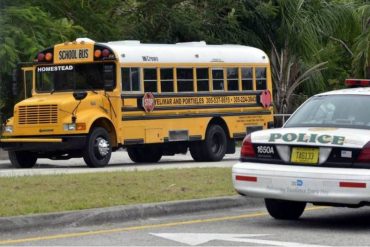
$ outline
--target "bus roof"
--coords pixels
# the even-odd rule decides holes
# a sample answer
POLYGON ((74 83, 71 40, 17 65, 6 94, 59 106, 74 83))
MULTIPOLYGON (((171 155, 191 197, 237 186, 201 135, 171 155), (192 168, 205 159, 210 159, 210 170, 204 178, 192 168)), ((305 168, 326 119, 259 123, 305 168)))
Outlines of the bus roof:
POLYGON ((112 49, 121 63, 141 63, 145 62, 150 63, 206 63, 243 63, 268 64, 269 62, 268 56, 261 50, 253 47, 238 45, 231 45, 227 44, 223 45, 207 45, 204 41, 170 44, 144 44, 139 41, 134 41, 116 41, 105 43, 98 43, 106 46, 112 49))

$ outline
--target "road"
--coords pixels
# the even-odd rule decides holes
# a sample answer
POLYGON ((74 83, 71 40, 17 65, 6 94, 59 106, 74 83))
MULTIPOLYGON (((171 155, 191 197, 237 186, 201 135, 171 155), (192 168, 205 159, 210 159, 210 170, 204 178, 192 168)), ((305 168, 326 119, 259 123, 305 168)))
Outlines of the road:
POLYGON ((67 246, 71 245, 80 246, 190 246, 276 246, 368 246, 370 242, 370 212, 369 208, 354 209, 308 206, 300 221, 278 221, 270 218, 262 205, 251 208, 237 208, 225 210, 157 218, 153 218, 118 224, 103 225, 94 227, 72 227, 60 229, 49 229, 41 231, 35 231, 24 233, 3 234, 0 238, 0 245, 54 246, 58 245, 67 246))
POLYGON ((0 177, 34 175, 64 174, 79 173, 105 172, 122 171, 146 170, 159 169, 184 168, 199 167, 230 167, 237 162, 240 154, 240 148, 237 148, 237 151, 233 154, 227 154, 221 162, 194 162, 189 152, 186 154, 179 154, 172 156, 163 156, 159 163, 137 164, 133 163, 128 156, 126 151, 122 150, 112 153, 110 164, 104 168, 88 168, 85 164, 82 158, 57 161, 46 159, 38 159, 36 166, 31 169, 14 169, 11 165, 9 160, 0 160, 0 177))

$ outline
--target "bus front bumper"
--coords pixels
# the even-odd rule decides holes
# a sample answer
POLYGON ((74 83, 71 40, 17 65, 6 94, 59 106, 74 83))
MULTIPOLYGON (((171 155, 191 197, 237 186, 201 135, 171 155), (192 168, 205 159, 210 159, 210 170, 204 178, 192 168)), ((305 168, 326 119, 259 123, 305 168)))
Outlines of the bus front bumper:
POLYGON ((0 148, 9 151, 29 151, 38 152, 57 151, 76 150, 83 149, 86 143, 86 136, 77 135, 75 136, 62 136, 40 137, 24 137, 2 138, 0 140, 0 148))

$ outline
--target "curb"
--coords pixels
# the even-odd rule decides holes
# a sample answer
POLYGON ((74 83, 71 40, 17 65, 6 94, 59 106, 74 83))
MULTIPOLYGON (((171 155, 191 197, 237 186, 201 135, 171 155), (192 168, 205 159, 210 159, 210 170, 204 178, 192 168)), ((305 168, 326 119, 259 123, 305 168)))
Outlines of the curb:
POLYGON ((40 214, 28 216, 0 217, 0 232, 6 232, 22 230, 32 230, 44 228, 73 226, 71 227, 95 225, 110 223, 119 223, 125 221, 172 215, 176 215, 195 212, 238 207, 261 207, 263 204, 263 199, 248 198, 241 196, 230 196, 228 197, 220 197, 205 199, 167 202, 161 203, 155 203, 136 205, 110 207, 108 208, 88 209, 84 210, 45 214, 40 214))
POLYGON ((5 151, 1 149, 0 150, 0 160, 7 160, 8 158, 8 153, 5 151))

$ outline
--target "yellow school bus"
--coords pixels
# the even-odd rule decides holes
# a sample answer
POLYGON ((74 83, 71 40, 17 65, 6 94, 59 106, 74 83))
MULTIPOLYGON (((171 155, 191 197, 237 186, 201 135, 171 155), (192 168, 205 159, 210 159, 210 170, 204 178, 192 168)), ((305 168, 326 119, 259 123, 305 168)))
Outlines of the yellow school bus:
POLYGON ((194 42, 170 44, 144 44, 137 41, 116 41, 104 43, 98 43, 87 38, 80 38, 75 41, 58 44, 39 52, 36 56, 32 66, 28 66, 26 71, 32 71, 32 96, 16 104, 14 108, 14 116, 7 120, 3 127, 0 143, 0 147, 8 151, 11 162, 15 167, 24 168, 34 167, 38 158, 63 159, 83 157, 88 167, 103 167, 109 163, 112 151, 126 147, 129 156, 133 162, 157 162, 165 155, 190 152, 195 161, 219 161, 228 153, 235 153, 235 140, 242 139, 248 132, 273 127, 272 85, 269 59, 263 51, 252 47, 237 45, 209 45, 204 42, 194 42))

